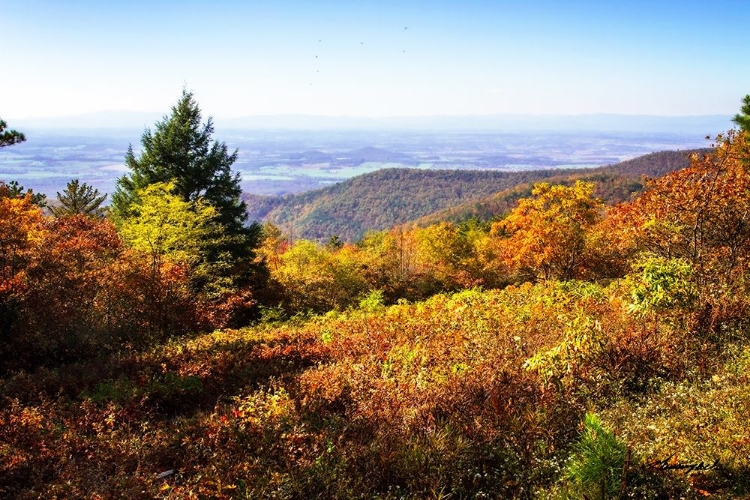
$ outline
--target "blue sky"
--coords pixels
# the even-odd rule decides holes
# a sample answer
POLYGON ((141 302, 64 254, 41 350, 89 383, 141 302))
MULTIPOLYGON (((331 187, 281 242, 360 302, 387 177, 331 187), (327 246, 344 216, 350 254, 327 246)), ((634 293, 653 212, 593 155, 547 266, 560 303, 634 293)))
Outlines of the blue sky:
POLYGON ((398 2, 228 1, 20 1, 0 0, 0 31, 4 55, 0 77, 0 116, 6 119, 61 116, 111 110, 167 112, 184 86, 193 91, 203 110, 216 117, 281 114, 375 117, 492 114, 570 114, 611 113, 665 115, 732 114, 738 110, 741 97, 750 91, 750 3, 746 0, 714 3, 686 1, 493 2, 477 1, 398 2))

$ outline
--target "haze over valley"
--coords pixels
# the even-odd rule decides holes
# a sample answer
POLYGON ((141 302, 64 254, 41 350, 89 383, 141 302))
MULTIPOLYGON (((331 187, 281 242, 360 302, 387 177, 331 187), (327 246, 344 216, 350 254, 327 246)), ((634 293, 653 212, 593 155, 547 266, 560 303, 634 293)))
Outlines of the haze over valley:
MULTIPOLYGON (((278 195, 312 190, 384 168, 404 167, 426 169, 495 170, 526 170, 556 168, 584 168, 611 164, 656 151, 692 149, 707 146, 705 136, 722 124, 728 129, 729 117, 716 116, 694 117, 566 117, 525 117, 497 119, 491 128, 487 117, 457 117, 452 123, 466 125, 466 129, 449 129, 447 119, 395 120, 386 124, 403 128, 387 130, 375 128, 366 119, 360 129, 295 130, 291 126, 307 124, 298 120, 276 121, 277 129, 248 128, 244 129, 220 128, 222 122, 231 125, 237 121, 217 120, 216 137, 240 152, 233 169, 241 174, 243 191, 251 194, 278 195), (595 129, 601 123, 610 129, 595 129)), ((96 122, 68 120, 68 127, 24 129, 29 140, 15 147, 0 149, 0 179, 14 179, 26 187, 52 196, 63 189, 69 180, 77 178, 106 193, 113 192, 116 179, 125 173, 124 156, 129 144, 138 152, 143 128, 133 127, 133 120, 107 121, 99 117, 96 122), (93 128, 96 123, 121 126, 93 128)), ((49 126, 59 122, 37 120, 29 123, 49 126)), ((341 126, 342 120, 334 120, 330 126, 341 126)), ((149 115, 137 115, 145 120, 149 115)))

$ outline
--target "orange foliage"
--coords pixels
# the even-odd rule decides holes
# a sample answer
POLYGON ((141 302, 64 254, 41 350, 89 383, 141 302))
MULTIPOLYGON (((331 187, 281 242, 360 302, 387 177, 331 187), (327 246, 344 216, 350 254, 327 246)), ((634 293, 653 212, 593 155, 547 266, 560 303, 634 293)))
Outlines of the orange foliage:
MULTIPOLYGON (((14 197, 4 196, 0 192, 0 294, 12 292, 18 285, 22 278, 19 274, 28 262, 30 257, 30 252, 44 235, 45 230, 42 224, 42 213, 38 206, 33 203, 29 194, 23 197, 14 197)), ((6 188, 3 184, 0 188, 6 188)))
POLYGON ((7 229, 0 238, 1 254, 4 261, 0 310, 3 315, 3 336, 0 343, 0 368, 27 367, 82 358, 121 348, 124 344, 139 345, 170 334, 187 332, 202 326, 200 316, 207 317, 213 311, 198 304, 189 287, 189 277, 184 267, 167 261, 155 270, 147 256, 125 249, 111 221, 78 215, 59 219, 41 217, 41 211, 26 198, 0 198, 0 224, 7 229))
POLYGON ((645 193, 632 204, 618 207, 614 215, 619 221, 619 239, 627 244, 624 249, 626 254, 636 251, 645 251, 667 258, 684 258, 695 267, 697 281, 706 296, 722 287, 742 284, 750 262, 750 174, 747 162, 747 134, 743 132, 731 132, 718 138, 716 150, 709 154, 692 156, 690 167, 651 181, 645 193))
POLYGON ((566 280, 583 277, 593 250, 589 242, 589 231, 602 217, 602 201, 592 197, 593 184, 578 181, 573 187, 555 186, 545 183, 536 184, 532 192, 533 198, 522 199, 507 218, 493 225, 492 233, 500 238, 498 244, 500 257, 513 272, 530 280, 558 278, 566 280))

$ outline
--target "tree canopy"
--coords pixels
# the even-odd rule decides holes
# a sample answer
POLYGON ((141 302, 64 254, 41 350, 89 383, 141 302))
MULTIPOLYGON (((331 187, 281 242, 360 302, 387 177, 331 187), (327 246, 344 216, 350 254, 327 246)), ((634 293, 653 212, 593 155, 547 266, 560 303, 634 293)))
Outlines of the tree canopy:
POLYGON ((231 168, 237 157, 237 151, 229 153, 226 144, 211 139, 214 129, 210 116, 205 124, 201 124, 202 116, 197 103, 190 92, 183 90, 182 96, 169 115, 155 125, 154 131, 146 129, 141 138, 143 150, 137 157, 130 146, 126 154, 125 163, 132 172, 118 179, 116 190, 112 198, 114 211, 125 216, 133 202, 137 190, 158 182, 173 182, 175 193, 187 202, 202 198, 218 210, 221 222, 236 231, 240 230, 247 218, 244 202, 240 200, 241 191, 239 174, 232 172, 231 168))
POLYGON ((142 189, 138 194, 139 200, 132 207, 137 216, 126 219, 120 227, 120 235, 132 247, 151 255, 155 263, 159 263, 163 257, 168 256, 177 262, 195 262, 199 260, 202 242, 208 234, 212 219, 216 214, 216 209, 200 200, 185 201, 174 194, 174 183, 156 183, 142 189))
POLYGON ((32 189, 26 189, 16 181, 7 182, 0 180, 0 198, 23 198, 28 195, 30 198, 31 202, 41 208, 45 208, 47 205, 47 198, 45 194, 41 193, 34 193, 32 189))
POLYGON ((518 206, 503 220, 493 225, 492 232, 498 235, 508 234, 508 238, 503 243, 505 257, 510 266, 528 277, 549 279, 553 277, 559 279, 571 279, 579 276, 583 264, 586 260, 586 253, 588 245, 588 232, 602 217, 602 201, 593 197, 593 184, 577 181, 573 187, 553 186, 547 183, 540 183, 534 186, 532 193, 533 198, 520 199, 518 206))

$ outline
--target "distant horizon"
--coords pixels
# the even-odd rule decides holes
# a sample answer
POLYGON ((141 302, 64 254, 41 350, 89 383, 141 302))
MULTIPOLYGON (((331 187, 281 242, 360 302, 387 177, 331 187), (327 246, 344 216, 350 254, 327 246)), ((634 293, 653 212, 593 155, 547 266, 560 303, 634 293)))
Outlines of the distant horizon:
MULTIPOLYGON (((579 132, 583 131, 663 133, 713 135, 732 128, 731 115, 718 114, 698 115, 658 115, 603 113, 573 114, 533 114, 511 113, 499 114, 402 116, 380 117, 295 114, 253 115, 238 117, 213 116, 204 112, 203 121, 211 117, 214 123, 215 132, 222 136, 222 132, 277 130, 306 132, 327 131, 345 132, 388 131, 421 132, 444 132, 479 131, 504 133, 513 132, 579 132)), ((109 131, 134 131, 152 127, 169 113, 126 111, 104 111, 65 116, 18 119, 10 117, 6 120, 14 128, 46 132, 55 131, 98 131, 103 134, 109 131)))
MULTIPOLYGON (((230 150, 237 148, 240 154, 231 168, 242 177, 242 189, 248 193, 281 195, 315 189, 384 168, 402 167, 435 170, 524 170, 585 168, 612 164, 657 151, 677 151, 707 147, 705 135, 700 133, 614 132, 589 131, 581 133, 566 131, 545 132, 453 131, 437 131, 430 133, 404 129, 399 131, 350 129, 333 132, 326 130, 298 132, 293 130, 233 130, 218 128, 214 138, 225 142, 230 150)), ((136 152, 141 150, 140 137, 144 129, 132 127, 126 130, 90 129, 80 131, 51 129, 45 131, 23 128, 27 142, 0 150, 0 179, 17 181, 24 186, 48 194, 63 190, 70 179, 77 178, 105 193, 114 191, 116 179, 128 171, 123 159, 130 143, 136 152)))
MULTIPOLYGON (((525 113, 519 112, 497 113, 430 114, 374 116, 368 115, 296 113, 291 112, 285 113, 225 115, 216 115, 202 110, 204 120, 209 117, 232 120, 246 118, 281 117, 298 117, 347 118, 377 120, 423 118, 468 117, 493 117, 497 116, 522 117, 571 117, 594 116, 617 116, 640 117, 675 118, 728 117, 732 117, 735 113, 723 113, 719 112, 691 114, 624 113, 612 112, 552 113, 525 113)), ((83 117, 88 117, 100 115, 153 115, 164 116, 170 114, 170 110, 157 111, 153 110, 137 110, 117 109, 113 108, 99 111, 58 115, 20 116, 11 116, 7 119, 16 121, 49 120, 83 117)))

